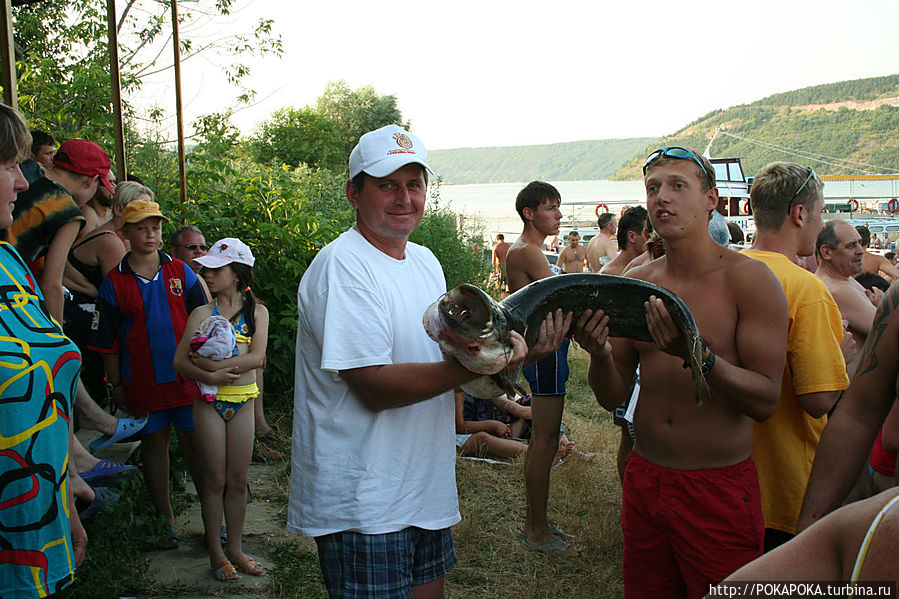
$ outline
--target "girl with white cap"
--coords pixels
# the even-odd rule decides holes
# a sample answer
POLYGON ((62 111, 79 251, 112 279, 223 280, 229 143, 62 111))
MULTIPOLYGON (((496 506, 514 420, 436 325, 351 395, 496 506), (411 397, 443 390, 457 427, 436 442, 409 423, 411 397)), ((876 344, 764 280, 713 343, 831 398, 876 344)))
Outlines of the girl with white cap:
POLYGON ((193 260, 204 267, 203 276, 215 299, 191 313, 175 355, 174 364, 177 371, 189 379, 215 385, 211 374, 224 368, 240 376, 229 385, 219 385, 214 398, 210 402, 198 392, 194 404, 194 423, 198 434, 204 468, 204 478, 200 486, 202 512, 213 575, 219 581, 232 582, 239 579, 238 572, 259 576, 265 571, 257 561, 243 553, 241 543, 246 503, 247 479, 254 438, 254 412, 252 403, 259 393, 256 383, 256 369, 264 366, 269 316, 266 308, 257 302, 249 286, 255 260, 249 248, 237 238, 226 238, 214 243, 207 255, 193 260), (238 354, 222 360, 205 358, 192 350, 191 339, 207 318, 218 315, 225 316, 235 328, 238 354), (223 513, 228 531, 227 544, 223 550, 220 538, 220 525, 223 513))

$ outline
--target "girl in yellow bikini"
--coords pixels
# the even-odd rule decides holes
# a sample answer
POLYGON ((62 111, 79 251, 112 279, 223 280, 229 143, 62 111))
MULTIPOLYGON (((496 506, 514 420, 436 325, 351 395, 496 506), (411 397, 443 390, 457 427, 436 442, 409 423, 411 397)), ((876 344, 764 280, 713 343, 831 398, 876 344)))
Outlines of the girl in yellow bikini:
POLYGON ((219 581, 233 582, 239 579, 239 572, 259 576, 265 571, 257 561, 243 553, 241 542, 245 513, 248 470, 251 459, 254 435, 254 415, 253 402, 259 393, 256 383, 256 369, 262 367, 265 361, 269 317, 267 309, 257 302, 249 286, 255 260, 249 248, 237 238, 225 238, 215 243, 206 256, 194 260, 205 268, 203 276, 215 300, 191 312, 174 358, 175 369, 184 376, 195 381, 214 384, 213 375, 224 370, 230 375, 231 384, 218 386, 215 398, 210 402, 198 392, 193 413, 204 469, 199 491, 203 518, 213 575, 219 581), (191 351, 190 342, 195 331, 208 317, 216 315, 226 317, 235 328, 237 354, 228 358, 214 361, 191 351), (227 544, 223 550, 220 538, 220 525, 223 513, 228 533, 227 544))

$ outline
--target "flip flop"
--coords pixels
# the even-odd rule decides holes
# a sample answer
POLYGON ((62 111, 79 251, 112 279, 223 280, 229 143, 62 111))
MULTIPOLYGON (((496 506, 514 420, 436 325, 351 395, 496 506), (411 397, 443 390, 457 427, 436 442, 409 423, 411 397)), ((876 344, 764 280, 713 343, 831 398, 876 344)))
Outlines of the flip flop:
POLYGON ((227 560, 223 560, 212 567, 212 572, 214 579, 220 582, 236 582, 240 579, 238 573, 233 564, 227 560))
POLYGON ((136 467, 132 465, 118 463, 106 459, 102 459, 89 471, 79 473, 80 477, 93 487, 113 486, 122 481, 130 478, 136 473, 136 467))
MULTIPOLYGON (((555 536, 567 542, 571 540, 571 536, 566 533, 554 524, 550 524, 549 527, 550 532, 555 536)), ((527 535, 524 531, 519 528, 515 528, 515 536, 520 540, 527 541, 527 535)))
POLYGON ((239 572, 255 576, 260 576, 264 575, 264 569, 262 565, 257 562, 254 558, 245 555, 242 559, 232 562, 239 572))
POLYGON ((85 502, 79 498, 75 503, 79 518, 83 521, 100 511, 106 506, 116 503, 119 499, 119 495, 107 488, 103 487, 94 488, 95 495, 94 500, 89 503, 85 502))
POLYGON ((567 541, 555 536, 553 540, 545 544, 535 546, 528 543, 526 539, 522 542, 523 547, 529 551, 534 551, 550 555, 569 557, 577 556, 577 552, 567 541))
POLYGON ((115 432, 111 435, 104 435, 94 441, 90 444, 90 450, 95 451, 103 449, 122 441, 136 434, 142 430, 147 422, 148 416, 145 415, 140 418, 119 418, 117 424, 115 432))

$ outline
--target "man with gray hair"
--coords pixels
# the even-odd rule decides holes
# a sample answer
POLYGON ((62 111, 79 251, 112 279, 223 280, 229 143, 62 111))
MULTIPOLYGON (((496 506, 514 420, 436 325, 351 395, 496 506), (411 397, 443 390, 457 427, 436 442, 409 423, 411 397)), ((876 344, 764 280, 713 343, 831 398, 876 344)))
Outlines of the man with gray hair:
MULTIPOLYGON (((831 293, 839 308, 843 319, 848 322, 848 328, 860 348, 871 331, 877 305, 884 293, 878 289, 867 290, 853 278, 862 271, 862 258, 864 252, 858 231, 847 222, 835 219, 827 222, 817 238, 816 247, 819 263, 816 273, 823 281, 831 293)), ((857 364, 857 355, 847 356, 848 373, 853 373, 857 364)))
POLYGON ((173 232, 170 238, 170 254, 174 257, 180 260, 192 268, 198 274, 202 267, 199 263, 195 263, 193 260, 207 255, 208 247, 201 231, 198 227, 190 225, 182 225, 173 232))
POLYGON ((742 253, 766 264, 779 280, 786 294, 789 314, 786 361, 777 411, 770 419, 755 424, 752 457, 758 470, 765 527, 765 550, 768 551, 794 537, 802 499, 812 466, 812 461, 826 422, 825 416, 849 383, 840 346, 844 335, 839 308, 824 283, 816 276, 799 265, 800 258, 813 254, 817 237, 823 226, 822 213, 824 205, 822 183, 811 168, 784 162, 774 162, 762 168, 754 179, 750 200, 757 230, 753 246, 742 253))

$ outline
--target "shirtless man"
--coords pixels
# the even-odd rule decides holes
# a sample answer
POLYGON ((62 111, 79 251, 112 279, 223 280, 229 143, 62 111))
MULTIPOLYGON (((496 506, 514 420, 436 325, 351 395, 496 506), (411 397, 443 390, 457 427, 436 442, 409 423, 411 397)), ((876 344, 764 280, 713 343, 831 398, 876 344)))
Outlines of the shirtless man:
POLYGON ((508 283, 508 279, 506 271, 506 259, 510 246, 504 239, 504 234, 497 234, 496 238, 496 242, 492 249, 492 269, 500 276, 500 281, 501 291, 508 292, 509 287, 508 283))
POLYGON ((776 411, 786 356, 787 306, 782 287, 766 266, 717 244, 708 233, 709 214, 719 203, 713 168, 707 159, 685 148, 662 148, 649 155, 643 167, 649 217, 656 233, 665 241, 666 255, 627 272, 629 276, 657 284, 677 293, 690 308, 705 342, 702 351, 704 386, 702 405, 697 405, 692 374, 683 366, 689 355, 687 345, 660 299, 652 297, 644 306, 654 344, 615 338, 601 350, 592 350, 588 380, 601 405, 610 411, 619 405, 640 362, 641 387, 635 419, 636 442, 626 466, 622 510, 624 588, 626 597, 669 596, 703 597, 710 586, 761 554, 764 529, 757 472, 751 458, 754 424, 770 417, 776 411))
MULTIPOLYGON (((525 479, 527 502, 526 522, 522 532, 528 537, 522 541, 527 549, 554 554, 570 555, 574 553, 567 536, 560 529, 551 530, 546 515, 551 470, 558 447, 568 372, 567 356, 570 340, 566 339, 558 351, 525 368, 524 373, 530 386, 532 395, 532 436, 525 459, 525 479)), ((516 291, 537 280, 552 276, 553 272, 541 249, 546 238, 558 233, 562 217, 560 206, 561 197, 556 188, 546 182, 534 181, 521 190, 516 199, 516 209, 524 224, 522 234, 512 245, 507 254, 507 268, 511 293, 516 291)))
POLYGON ((621 275, 631 261, 644 252, 644 246, 649 237, 649 232, 646 228, 647 216, 647 210, 640 205, 626 209, 617 228, 618 240, 620 251, 615 258, 605 265, 598 271, 602 274, 621 275))
POLYGON ((573 231, 569 234, 568 241, 568 245, 561 251, 556 264, 566 273, 580 273, 584 271, 584 263, 586 256, 586 250, 584 246, 580 245, 580 233, 573 231))
POLYGON ((598 225, 600 232, 589 241, 587 248, 587 259, 590 272, 599 272, 601 268, 615 258, 617 254, 610 236, 615 235, 617 228, 616 220, 614 215, 610 213, 604 213, 598 217, 598 225))
POLYGON ((860 243, 864 251, 862 258, 862 272, 869 272, 873 274, 883 274, 887 280, 891 282, 899 278, 899 269, 885 256, 869 253, 868 249, 871 239, 871 233, 867 226, 860 225, 855 227, 860 237, 860 243))
MULTIPOLYGON (((877 305, 884 293, 878 289, 867 290, 853 277, 862 272, 862 258, 864 250, 860 242, 860 235, 851 225, 841 220, 832 220, 827 222, 818 237, 816 246, 819 264, 816 274, 822 279, 838 305, 843 320, 848 321, 848 327, 859 347, 863 345, 871 329, 877 305)), ((847 370, 850 375, 855 372, 859 354, 846 356, 847 370)))

